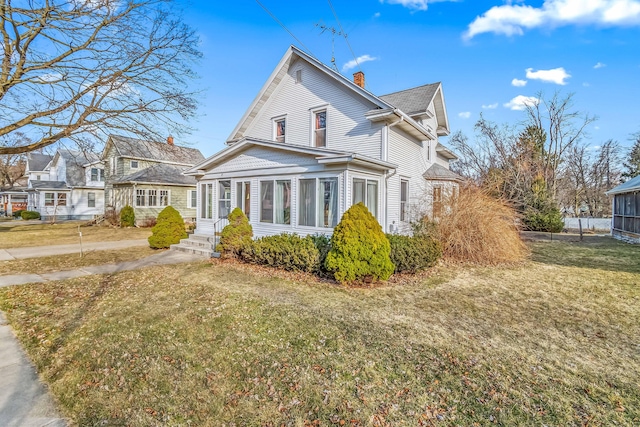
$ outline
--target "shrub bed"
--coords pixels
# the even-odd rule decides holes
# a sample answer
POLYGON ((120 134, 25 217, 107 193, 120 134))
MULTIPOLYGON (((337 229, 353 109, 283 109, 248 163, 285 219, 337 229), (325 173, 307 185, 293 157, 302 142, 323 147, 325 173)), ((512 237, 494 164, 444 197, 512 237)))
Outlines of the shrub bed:
POLYGON ((20 215, 23 220, 27 220, 40 219, 41 217, 39 212, 35 211, 32 211, 25 210, 21 211, 20 215))
POLYGON ((22 212, 24 212, 24 210, 17 210, 12 212, 12 216, 17 219, 22 217, 21 216, 22 212))
POLYGON ((442 255, 442 248, 440 242, 428 236, 416 235, 418 236, 394 235, 387 235, 391 249, 390 257, 395 267, 395 273, 415 273, 433 266, 442 255))
POLYGON ((318 271, 319 267, 320 254, 314 243, 313 239, 309 236, 303 238, 297 235, 282 233, 284 234, 263 237, 252 241, 246 242, 243 246, 240 252, 240 258, 246 262, 281 268, 291 271, 300 271, 312 273, 318 271))

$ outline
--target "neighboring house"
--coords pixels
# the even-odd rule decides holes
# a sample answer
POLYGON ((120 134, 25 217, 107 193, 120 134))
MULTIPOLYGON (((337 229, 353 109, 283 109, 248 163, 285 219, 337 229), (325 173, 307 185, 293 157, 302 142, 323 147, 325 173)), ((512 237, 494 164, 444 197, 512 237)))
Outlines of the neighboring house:
POLYGON ((34 153, 29 154, 27 162, 28 190, 29 194, 28 209, 38 211, 44 221, 52 218, 59 219, 88 220, 104 213, 104 169, 101 161, 95 154, 66 149, 59 149, 47 163, 47 156, 34 153))
POLYGON ((617 186, 605 193, 610 196, 613 196, 612 205, 612 236, 618 239, 634 243, 640 243, 640 175, 626 182, 617 186))
POLYGON ((126 205, 133 206, 137 222, 141 222, 147 218, 155 218, 164 207, 170 205, 179 211, 185 220, 195 220, 196 212, 196 178, 183 175, 182 172, 203 161, 203 157, 199 150, 191 148, 174 145, 173 137, 169 137, 166 144, 115 135, 111 135, 108 139, 102 155, 106 170, 105 198, 108 209, 114 209, 117 213, 126 205))
POLYGON ((437 140, 450 132, 441 83, 434 83, 378 97, 365 89, 363 73, 357 72, 351 81, 292 45, 288 50, 229 137, 226 148, 184 173, 198 179, 198 210, 196 234, 210 236, 221 229, 230 210, 239 206, 249 218, 256 236, 293 232, 303 235, 319 233, 330 234, 342 215, 352 205, 362 201, 387 232, 410 232, 409 222, 425 215, 436 215, 444 194, 457 186, 461 178, 449 170, 449 163, 457 157, 437 140))

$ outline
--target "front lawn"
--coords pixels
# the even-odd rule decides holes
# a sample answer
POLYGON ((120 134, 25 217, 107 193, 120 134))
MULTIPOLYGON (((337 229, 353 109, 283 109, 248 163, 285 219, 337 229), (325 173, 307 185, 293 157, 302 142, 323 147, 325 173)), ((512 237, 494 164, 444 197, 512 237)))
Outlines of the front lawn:
POLYGON ((640 270, 640 248, 605 239, 598 245, 560 242, 532 243, 532 260, 520 266, 504 268, 441 267, 419 281, 370 289, 348 289, 303 276, 294 276, 232 263, 195 263, 1 289, 0 305, 67 416, 77 425, 132 425, 299 426, 534 425, 640 425, 640 270))
POLYGON ((0 249, 36 246, 71 244, 79 244, 79 231, 82 232, 83 242, 92 242, 145 239, 151 235, 151 228, 117 228, 106 226, 87 226, 87 221, 70 221, 53 224, 46 223, 4 226, 0 227, 0 249))

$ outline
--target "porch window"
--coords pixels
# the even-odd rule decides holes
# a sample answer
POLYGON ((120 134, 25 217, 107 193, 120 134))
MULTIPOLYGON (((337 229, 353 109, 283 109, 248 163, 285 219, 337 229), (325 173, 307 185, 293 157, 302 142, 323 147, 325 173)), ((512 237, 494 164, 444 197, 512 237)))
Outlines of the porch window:
POLYGON ((50 193, 45 193, 45 206, 54 206, 54 193, 48 192, 50 193))
POLYGON ((236 206, 240 208, 247 217, 250 218, 250 182, 236 182, 236 206))
POLYGON ((96 193, 94 192, 88 192, 88 199, 87 206, 90 207, 95 207, 96 205, 96 198, 95 200, 96 193))
POLYGON ((65 193, 58 193, 57 196, 57 205, 60 206, 66 206, 66 205, 67 197, 66 199, 67 194, 65 193))
POLYGON ((260 221, 263 222, 281 224, 290 224, 291 180, 278 180, 276 181, 264 181, 260 183, 261 187, 260 195, 261 205, 260 221))
POLYGON ((170 191, 168 190, 159 190, 159 206, 164 207, 168 206, 170 203, 170 191))
POLYGON ((378 196, 378 182, 375 180, 370 180, 355 178, 353 180, 353 186, 352 193, 353 191, 352 204, 362 203, 366 206, 373 216, 377 218, 378 196))
POLYGON ((299 225, 307 226, 331 228, 337 224, 338 178, 320 178, 318 179, 303 179, 299 181, 299 225))
POLYGON ((146 204, 146 190, 144 189, 136 189, 136 206, 140 207, 144 207, 146 204))
POLYGON ((281 143, 285 143, 286 126, 286 122, 285 118, 279 118, 274 121, 275 131, 275 139, 276 141, 281 143))
POLYGON ((406 180, 401 180, 400 191, 400 221, 408 221, 407 206, 408 200, 409 186, 409 182, 406 180))
POLYGON ((148 206, 152 207, 154 206, 158 206, 157 201, 157 190, 153 189, 149 189, 151 190, 148 190, 148 206))
POLYGON ((227 218, 230 212, 231 200, 231 181, 227 180, 223 181, 218 181, 219 187, 219 191, 218 198, 219 202, 218 213, 218 218, 227 218))
POLYGON ((201 200, 201 213, 200 217, 204 219, 212 219, 212 208, 213 204, 212 199, 213 188, 212 184, 200 184, 201 200))
POLYGON ((316 179, 301 179, 298 185, 299 213, 298 224, 305 226, 316 226, 316 179))
POLYGON ((326 110, 321 111, 314 112, 314 147, 326 147, 326 110))

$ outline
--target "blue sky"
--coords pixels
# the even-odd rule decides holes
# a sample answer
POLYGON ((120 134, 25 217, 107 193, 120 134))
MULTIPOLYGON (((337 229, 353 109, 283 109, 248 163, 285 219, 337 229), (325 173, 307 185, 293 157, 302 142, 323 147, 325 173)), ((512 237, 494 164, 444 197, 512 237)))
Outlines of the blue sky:
POLYGON ((474 124, 482 112, 487 119, 500 123, 516 124, 526 119, 521 104, 542 91, 547 99, 557 91, 564 95, 574 93, 575 108, 598 117, 597 121, 589 126, 587 143, 595 147, 607 139, 616 139, 624 146, 630 146, 629 135, 640 130, 640 0, 544 0, 502 1, 456 0, 309 0, 305 1, 259 0, 298 40, 294 38, 267 13, 256 0, 219 1, 191 0, 184 6, 184 20, 200 34, 204 59, 198 67, 203 96, 199 119, 188 142, 208 156, 223 148, 225 141, 288 47, 293 44, 307 51, 326 64, 331 64, 332 38, 328 32, 323 33, 317 24, 341 29, 330 7, 335 11, 353 52, 342 37, 335 36, 335 58, 338 69, 349 78, 358 68, 347 67, 354 57, 362 58, 359 67, 365 74, 367 90, 379 95, 438 81, 442 82, 452 132, 460 130, 472 137, 474 124))

